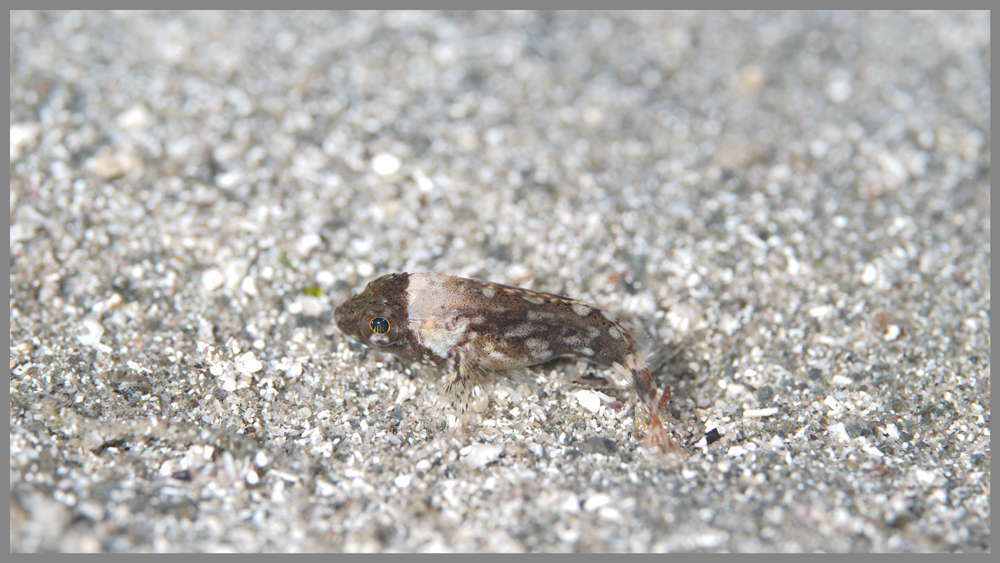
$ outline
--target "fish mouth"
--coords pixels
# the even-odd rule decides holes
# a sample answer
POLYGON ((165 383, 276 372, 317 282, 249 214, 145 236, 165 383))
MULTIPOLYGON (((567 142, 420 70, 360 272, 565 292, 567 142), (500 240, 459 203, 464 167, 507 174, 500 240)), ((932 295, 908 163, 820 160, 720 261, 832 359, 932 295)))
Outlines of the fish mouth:
POLYGON ((345 334, 350 334, 350 332, 347 328, 346 323, 347 319, 350 317, 351 307, 349 307, 349 302, 346 302, 335 308, 334 313, 334 320, 337 327, 345 334))

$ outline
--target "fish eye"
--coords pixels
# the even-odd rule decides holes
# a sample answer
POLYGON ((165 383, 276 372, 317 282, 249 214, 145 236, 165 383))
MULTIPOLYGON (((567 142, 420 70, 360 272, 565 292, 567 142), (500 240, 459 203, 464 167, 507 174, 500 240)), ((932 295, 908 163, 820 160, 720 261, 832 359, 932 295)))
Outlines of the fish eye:
POLYGON ((376 334, 383 334, 387 333, 390 329, 390 325, 388 320, 384 318, 380 317, 372 318, 369 324, 371 330, 376 334))

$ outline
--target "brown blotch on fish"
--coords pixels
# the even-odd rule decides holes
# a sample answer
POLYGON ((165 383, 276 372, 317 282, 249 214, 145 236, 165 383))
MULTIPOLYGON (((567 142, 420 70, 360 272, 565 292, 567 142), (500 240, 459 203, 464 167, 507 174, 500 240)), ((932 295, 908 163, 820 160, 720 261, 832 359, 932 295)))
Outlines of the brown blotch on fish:
POLYGON ((510 378, 525 367, 560 358, 577 358, 608 368, 630 383, 650 416, 650 429, 646 438, 660 449, 678 451, 667 436, 658 415, 658 400, 668 397, 658 391, 641 354, 647 341, 643 333, 619 318, 594 306, 564 297, 514 287, 433 273, 383 275, 335 310, 335 322, 345 335, 364 344, 410 361, 421 361, 447 371, 440 388, 461 414, 463 428, 470 415, 472 398, 492 384, 510 378))

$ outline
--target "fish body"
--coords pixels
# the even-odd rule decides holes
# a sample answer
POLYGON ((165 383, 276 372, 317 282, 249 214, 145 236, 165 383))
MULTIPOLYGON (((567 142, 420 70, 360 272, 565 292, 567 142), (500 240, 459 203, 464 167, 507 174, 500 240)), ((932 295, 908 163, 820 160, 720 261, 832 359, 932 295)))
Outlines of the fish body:
MULTIPOLYGON (((651 416, 650 438, 661 445, 671 447, 657 415, 660 397, 642 355, 646 336, 621 319, 590 304, 564 297, 515 287, 434 273, 399 273, 381 276, 335 310, 335 321, 340 331, 359 342, 402 358, 441 369, 448 374, 443 387, 464 414, 467 410, 473 390, 515 370, 561 358, 580 359, 611 369, 630 383, 651 416)), ((668 397, 669 387, 662 396, 661 403, 668 397)))

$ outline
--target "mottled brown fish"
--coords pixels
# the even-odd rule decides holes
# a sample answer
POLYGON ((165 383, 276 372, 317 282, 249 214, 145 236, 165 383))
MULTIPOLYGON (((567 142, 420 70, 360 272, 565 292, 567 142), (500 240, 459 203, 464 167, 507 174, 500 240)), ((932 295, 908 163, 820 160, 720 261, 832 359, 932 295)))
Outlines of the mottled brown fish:
POLYGON ((477 385, 485 387, 506 373, 559 358, 576 358, 609 368, 630 382, 650 416, 649 439, 661 448, 675 449, 667 437, 658 415, 658 408, 669 398, 669 387, 659 394, 641 353, 645 336, 623 320, 592 305, 564 297, 514 287, 433 273, 388 274, 370 282, 362 293, 354 296, 335 310, 335 322, 343 333, 362 343, 405 359, 444 369, 448 375, 442 386, 463 414, 467 414, 473 391, 477 385))

